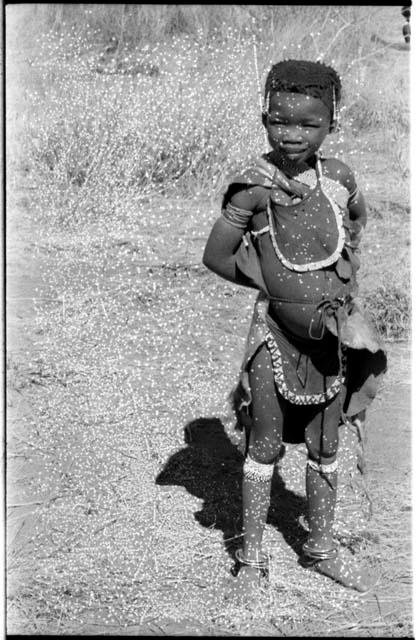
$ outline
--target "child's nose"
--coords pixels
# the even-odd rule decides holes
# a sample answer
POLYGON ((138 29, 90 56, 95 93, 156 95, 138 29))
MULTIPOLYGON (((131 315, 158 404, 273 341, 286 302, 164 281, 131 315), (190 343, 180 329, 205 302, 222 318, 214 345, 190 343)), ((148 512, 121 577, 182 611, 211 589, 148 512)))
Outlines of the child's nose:
POLYGON ((284 130, 283 135, 283 141, 286 142, 297 142, 302 141, 302 133, 301 128, 297 127, 289 127, 284 130))

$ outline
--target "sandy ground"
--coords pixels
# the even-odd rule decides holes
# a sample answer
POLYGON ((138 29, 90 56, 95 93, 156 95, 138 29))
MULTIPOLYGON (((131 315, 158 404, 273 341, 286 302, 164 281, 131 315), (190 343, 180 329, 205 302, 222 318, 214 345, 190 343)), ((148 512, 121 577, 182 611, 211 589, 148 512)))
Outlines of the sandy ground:
MULTIPOLYGON (((33 361, 42 339, 42 328, 36 322, 37 311, 48 305, 49 284, 45 279, 49 263, 51 269, 56 268, 56 257, 46 250, 40 234, 31 225, 27 198, 22 198, 16 208, 17 215, 9 215, 7 253, 7 328, 8 350, 11 366, 8 371, 10 382, 7 399, 8 411, 8 441, 9 449, 7 475, 8 529, 8 548, 12 560, 9 566, 10 573, 18 569, 17 551, 20 559, 33 553, 33 532, 39 517, 38 510, 44 498, 39 492, 39 479, 45 471, 42 467, 42 455, 22 456, 26 436, 22 428, 44 391, 43 384, 48 384, 47 373, 42 377, 37 370, 31 371, 27 364, 28 360, 33 361)), ((372 499, 373 517, 369 529, 379 544, 382 561, 378 568, 382 575, 380 588, 375 596, 369 597, 354 609, 357 620, 370 619, 371 624, 365 635, 382 635, 387 620, 395 620, 397 631, 400 636, 400 620, 409 620, 411 579, 410 558, 410 439, 411 427, 410 414, 411 384, 409 343, 387 344, 389 356, 389 369, 381 392, 369 410, 366 434, 367 486, 372 499), (397 584, 400 589, 400 613, 392 595, 392 569, 397 575, 397 584), (391 530, 391 522, 395 522, 395 531, 391 530), (386 522, 386 509, 390 516, 386 522)), ((157 620, 157 627, 146 625, 135 625, 122 632, 128 634, 149 633, 153 635, 176 633, 183 635, 215 635, 212 629, 206 629, 194 619, 175 620, 168 617, 157 620)), ((339 627, 337 621, 328 620, 329 628, 338 629, 342 635, 354 635, 357 630, 353 623, 339 627)), ((273 633, 270 629, 262 631, 263 635, 296 635, 300 631, 292 624, 273 633)), ((201 252, 204 241, 202 237, 188 249, 188 259, 193 263, 201 252)), ((177 445, 177 452, 168 461, 165 456, 159 469, 167 469, 185 453, 183 446, 177 445)), ((183 498, 182 486, 170 486, 171 497, 180 502, 183 498)), ((196 521, 203 525, 205 512, 208 518, 209 499, 205 507, 195 513, 196 521)), ((224 455, 208 437, 203 444, 217 456, 224 455)), ((101 628, 97 622, 82 628, 82 633, 99 633, 101 628)), ((22 621, 14 611, 9 623, 19 629, 22 621)), ((187 490, 199 497, 204 496, 189 485, 187 490)), ((150 376, 157 374, 155 368, 150 376)), ((168 479, 165 484, 173 484, 168 479)))

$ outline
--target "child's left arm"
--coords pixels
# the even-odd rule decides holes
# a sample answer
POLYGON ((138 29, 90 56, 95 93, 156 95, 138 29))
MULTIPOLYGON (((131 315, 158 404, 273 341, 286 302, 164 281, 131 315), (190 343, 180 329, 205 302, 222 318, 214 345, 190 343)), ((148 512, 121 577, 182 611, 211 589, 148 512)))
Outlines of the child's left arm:
POLYGON ((363 196, 361 192, 355 183, 354 179, 354 188, 349 198, 347 205, 350 215, 350 219, 359 222, 363 228, 366 226, 367 220, 367 215, 365 201, 363 196))
POLYGON ((349 230, 350 234, 350 240, 348 244, 353 250, 357 249, 362 237, 363 231, 367 222, 367 213, 364 198, 358 187, 355 187, 355 192, 350 197, 347 205, 351 222, 349 230))
POLYGON ((343 185, 349 191, 349 197, 347 205, 351 222, 350 229, 350 240, 349 244, 351 248, 356 249, 361 239, 362 234, 367 222, 367 212, 364 198, 360 190, 357 185, 354 174, 350 168, 341 161, 331 158, 328 167, 330 175, 343 185))

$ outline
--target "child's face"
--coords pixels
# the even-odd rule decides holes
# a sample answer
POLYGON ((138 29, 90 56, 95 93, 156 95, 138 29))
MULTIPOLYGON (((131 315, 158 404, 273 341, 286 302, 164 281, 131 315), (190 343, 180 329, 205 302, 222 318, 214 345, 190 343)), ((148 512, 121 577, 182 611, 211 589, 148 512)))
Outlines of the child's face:
POLYGON ((282 92, 271 93, 269 111, 263 121, 267 131, 269 143, 282 159, 287 160, 292 164, 298 165, 314 155, 321 145, 329 132, 330 124, 330 111, 321 99, 298 93, 282 92))

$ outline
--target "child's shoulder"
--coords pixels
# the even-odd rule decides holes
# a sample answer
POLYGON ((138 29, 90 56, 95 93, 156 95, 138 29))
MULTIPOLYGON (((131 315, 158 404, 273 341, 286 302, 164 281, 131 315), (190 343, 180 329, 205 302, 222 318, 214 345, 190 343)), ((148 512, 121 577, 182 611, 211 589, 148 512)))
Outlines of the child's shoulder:
POLYGON ((347 189, 351 193, 356 187, 356 183, 354 174, 350 167, 342 161, 334 157, 321 157, 322 171, 323 175, 339 183, 347 189))
POLYGON ((223 207, 229 204, 240 209, 255 212, 260 209, 262 204, 266 197, 265 192, 267 193, 264 187, 257 185, 246 185, 235 183, 229 186, 223 200, 223 207))
POLYGON ((252 211, 256 211, 262 208, 266 200, 273 181, 274 166, 268 162, 265 155, 251 161, 241 173, 233 177, 228 183, 224 197, 223 206, 229 202, 235 207, 252 211))
POLYGON ((276 168, 268 159, 268 154, 264 154, 257 158, 251 159, 240 173, 234 176, 229 180, 229 184, 240 184, 252 186, 260 186, 268 188, 271 188, 273 182, 273 178, 276 168))

